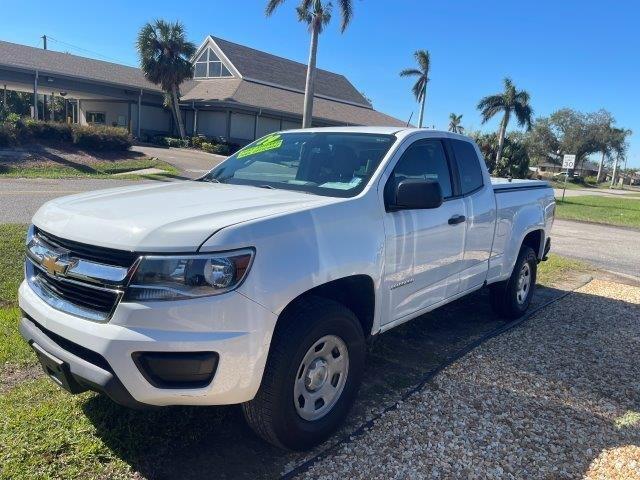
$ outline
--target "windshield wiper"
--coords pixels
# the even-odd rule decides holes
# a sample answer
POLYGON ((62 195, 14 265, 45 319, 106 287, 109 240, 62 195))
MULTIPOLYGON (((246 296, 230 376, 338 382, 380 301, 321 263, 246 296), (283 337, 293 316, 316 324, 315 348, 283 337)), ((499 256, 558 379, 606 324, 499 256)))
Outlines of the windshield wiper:
POLYGON ((223 183, 218 180, 218 179, 211 177, 204 177, 200 180, 202 181, 212 183, 223 183))
POLYGON ((260 188, 271 189, 275 189, 277 188, 271 185, 265 184, 261 184, 263 185, 255 185, 260 188))

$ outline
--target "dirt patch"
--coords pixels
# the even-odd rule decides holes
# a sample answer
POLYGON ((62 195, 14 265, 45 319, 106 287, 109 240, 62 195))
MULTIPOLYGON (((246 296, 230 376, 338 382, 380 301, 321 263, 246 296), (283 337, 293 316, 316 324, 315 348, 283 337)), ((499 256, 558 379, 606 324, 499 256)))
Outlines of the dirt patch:
POLYGON ((43 375, 42 368, 40 365, 18 365, 6 364, 0 372, 0 394, 5 394, 15 386, 24 381, 37 378, 43 375))
POLYGON ((87 151, 65 143, 47 142, 49 143, 34 143, 17 147, 0 149, 0 166, 11 167, 32 167, 65 166, 73 167, 82 170, 82 166, 89 167, 96 162, 131 160, 146 158, 143 153, 132 151, 121 151, 103 152, 87 151))

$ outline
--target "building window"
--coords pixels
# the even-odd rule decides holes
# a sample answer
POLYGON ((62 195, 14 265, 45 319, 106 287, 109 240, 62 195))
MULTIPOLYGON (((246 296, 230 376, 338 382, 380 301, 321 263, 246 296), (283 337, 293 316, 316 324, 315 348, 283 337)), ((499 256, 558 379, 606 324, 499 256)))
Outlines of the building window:
POLYGON ((87 123, 92 124, 106 124, 106 113, 104 112, 95 112, 89 111, 87 112, 86 113, 86 119, 87 123))
POLYGON ((194 78, 214 78, 229 77, 233 76, 226 66, 222 62, 217 55, 213 52, 211 48, 207 48, 197 59, 194 68, 194 78))

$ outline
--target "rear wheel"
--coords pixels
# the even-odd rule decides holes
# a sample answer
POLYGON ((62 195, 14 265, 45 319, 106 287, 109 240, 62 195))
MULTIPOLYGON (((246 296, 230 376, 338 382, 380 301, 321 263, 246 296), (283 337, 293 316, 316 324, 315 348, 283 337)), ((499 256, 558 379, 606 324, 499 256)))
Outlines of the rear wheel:
POLYGON ((507 318, 515 319, 523 315, 529 306, 535 289, 537 270, 537 258, 533 249, 527 246, 523 246, 520 251, 510 278, 506 281, 497 283, 490 286, 490 294, 491 304, 495 312, 507 318))
POLYGON ((280 320, 281 324, 274 335, 261 386, 255 398, 242 406, 246 421, 257 434, 271 443, 284 448, 298 450, 308 449, 325 440, 338 428, 346 416, 356 396, 364 367, 365 349, 364 335, 359 321, 351 311, 337 302, 316 297, 299 302, 280 320))

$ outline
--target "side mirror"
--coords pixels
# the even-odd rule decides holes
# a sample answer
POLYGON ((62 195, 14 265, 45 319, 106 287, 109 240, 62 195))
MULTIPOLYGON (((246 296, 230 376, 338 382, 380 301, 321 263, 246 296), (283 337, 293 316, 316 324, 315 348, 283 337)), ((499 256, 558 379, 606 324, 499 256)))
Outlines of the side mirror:
POLYGON ((418 209, 430 209, 439 207, 443 202, 443 196, 439 182, 435 180, 411 179, 405 179, 398 183, 395 193, 394 204, 389 206, 391 210, 418 209))

